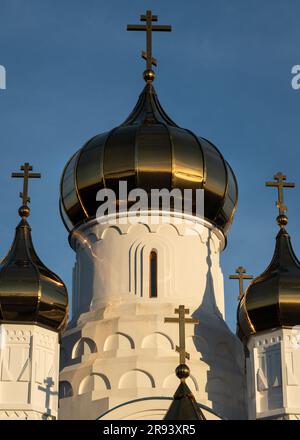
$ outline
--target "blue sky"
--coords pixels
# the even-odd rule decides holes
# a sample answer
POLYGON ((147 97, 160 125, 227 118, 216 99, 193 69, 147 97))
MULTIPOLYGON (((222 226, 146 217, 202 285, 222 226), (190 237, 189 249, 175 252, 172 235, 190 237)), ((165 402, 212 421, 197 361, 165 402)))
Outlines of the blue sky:
POLYGON ((160 23, 173 25, 172 34, 154 34, 154 55, 159 61, 155 86, 161 102, 168 113, 179 125, 186 127, 216 144, 234 169, 239 183, 239 206, 228 239, 228 245, 221 258, 224 275, 227 318, 231 328, 235 329, 236 298, 239 286, 226 278, 242 263, 255 276, 266 268, 272 256, 276 231, 275 190, 265 188, 264 183, 280 170, 287 174, 289 180, 296 181, 296 189, 288 191, 286 198, 290 221, 288 227, 296 253, 300 256, 300 237, 298 231, 300 184, 299 168, 300 160, 300 92, 291 88, 291 67, 300 63, 300 4, 298 0, 156 0, 50 0, 0 0, 0 63, 7 69, 7 91, 0 90, 0 184, 1 192, 0 215, 0 255, 4 256, 10 246, 18 219, 20 180, 10 178, 11 171, 16 171, 21 163, 29 160, 44 177, 41 181, 32 181, 30 188, 32 214, 30 218, 35 246, 42 260, 63 278, 71 293, 71 271, 75 255, 68 244, 66 231, 60 219, 58 208, 60 175, 67 160, 87 139, 122 122, 132 108, 143 86, 142 73, 145 66, 139 55, 145 45, 144 34, 125 31, 127 23, 138 23, 139 14, 150 8, 158 15, 160 23))

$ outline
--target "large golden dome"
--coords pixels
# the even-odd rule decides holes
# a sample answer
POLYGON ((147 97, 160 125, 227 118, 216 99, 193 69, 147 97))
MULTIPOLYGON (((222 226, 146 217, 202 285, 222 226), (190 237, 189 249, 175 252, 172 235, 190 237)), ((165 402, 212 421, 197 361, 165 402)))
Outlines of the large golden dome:
MULTIPOLYGON (((81 224, 95 218, 100 203, 96 201, 96 194, 100 189, 109 188, 118 193, 118 184, 120 180, 127 181, 128 192, 135 188, 143 188, 149 195, 152 188, 159 189, 204 189, 204 217, 226 234, 232 220, 237 202, 237 183, 233 171, 220 152, 212 143, 188 130, 180 127, 170 119, 161 106, 152 83, 148 81, 135 107, 124 123, 105 133, 95 136, 76 152, 67 164, 62 174, 60 208, 62 217, 66 226, 69 231, 81 224)), ((118 198, 116 203, 120 205, 125 201, 118 198)), ((193 202, 193 214, 195 214, 195 207, 193 202)))

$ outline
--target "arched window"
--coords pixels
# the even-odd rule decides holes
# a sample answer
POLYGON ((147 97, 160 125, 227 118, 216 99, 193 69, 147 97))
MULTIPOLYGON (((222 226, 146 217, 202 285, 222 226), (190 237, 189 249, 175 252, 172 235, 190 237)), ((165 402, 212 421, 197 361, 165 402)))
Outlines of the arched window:
POLYGON ((74 396, 73 395, 73 391, 72 386, 68 381, 60 381, 59 384, 59 399, 61 399, 74 396))
POLYGON ((150 278, 149 282, 150 286, 150 298, 156 298, 157 296, 157 252, 154 250, 152 250, 150 254, 150 278))

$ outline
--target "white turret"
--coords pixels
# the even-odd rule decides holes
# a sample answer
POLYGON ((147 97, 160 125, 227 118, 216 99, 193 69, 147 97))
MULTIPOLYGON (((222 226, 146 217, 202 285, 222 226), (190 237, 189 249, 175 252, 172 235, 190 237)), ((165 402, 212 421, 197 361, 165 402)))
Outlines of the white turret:
POLYGON ((0 265, 0 419, 56 419, 58 407, 58 385, 60 334, 64 330, 68 317, 68 296, 66 288, 61 279, 47 268, 38 257, 34 249, 31 237, 31 229, 27 221, 30 211, 28 205, 28 178, 41 176, 37 173, 30 173, 32 167, 26 162, 20 169, 25 173, 13 173, 13 177, 24 177, 24 185, 22 194, 23 204, 19 210, 21 221, 17 227, 14 241, 9 252, 0 265))
POLYGON ((248 411, 250 419, 300 419, 300 413, 300 336, 300 263, 292 248, 290 237, 285 228, 287 224, 286 207, 283 202, 283 187, 293 187, 294 184, 284 182, 286 178, 282 173, 277 173, 274 177, 277 182, 268 182, 266 186, 277 186, 279 190, 279 197, 277 203, 279 210, 277 221, 280 228, 276 238, 276 245, 272 261, 266 270, 251 283, 240 303, 238 313, 239 334, 244 343, 247 355, 248 411))

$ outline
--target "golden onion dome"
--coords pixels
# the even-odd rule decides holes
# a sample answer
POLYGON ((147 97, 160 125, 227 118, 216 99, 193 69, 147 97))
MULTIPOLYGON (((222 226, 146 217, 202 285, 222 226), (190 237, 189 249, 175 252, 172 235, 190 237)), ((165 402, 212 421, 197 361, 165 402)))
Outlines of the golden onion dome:
POLYGON ((290 237, 285 227, 289 221, 286 215, 287 207, 284 202, 283 188, 293 188, 296 184, 286 182, 286 177, 283 173, 279 172, 274 177, 275 181, 271 182, 266 182, 266 186, 278 188, 278 199, 276 203, 279 213, 276 220, 280 229, 276 237, 276 244, 274 253, 271 262, 265 271, 251 282, 246 292, 242 297, 239 304, 237 313, 238 335, 245 343, 251 334, 258 332, 284 327, 290 328, 300 324, 300 263, 293 250, 290 237))
MULTIPOLYGON (((61 180, 60 212, 64 222, 69 231, 81 224, 95 218, 100 203, 96 201, 96 194, 101 189, 108 188, 114 190, 118 196, 118 185, 121 180, 127 182, 128 192, 136 188, 142 188, 149 196, 152 189, 192 189, 204 189, 204 217, 220 229, 226 234, 231 223, 236 208, 238 191, 236 179, 230 166, 216 147, 209 141, 196 135, 189 130, 179 127, 163 110, 151 81, 149 79, 135 107, 124 123, 109 131, 94 137, 75 153, 65 167, 61 180)), ((119 194, 116 201, 117 206, 127 203, 128 208, 134 203, 122 199, 119 194)), ((191 214, 196 214, 194 195, 193 198, 193 208, 191 214)))
MULTIPOLYGON (((45 266, 39 258, 34 248, 31 235, 31 229, 27 220, 30 210, 26 203, 19 210, 21 220, 16 229, 14 241, 7 255, 0 264, 0 322, 23 324, 37 324, 47 328, 58 332, 62 332, 67 324, 69 307, 68 304, 68 294, 66 286, 60 278, 45 266)), ((27 203, 29 200, 23 189, 21 196, 27 203)), ((25 177, 17 174, 13 173, 17 177, 25 177)), ((24 166, 20 168, 24 171, 24 166)))
POLYGON ((46 267, 41 261, 36 253, 32 242, 31 233, 31 229, 26 219, 23 218, 17 227, 14 240, 10 250, 0 265, 0 322, 27 323, 34 323, 58 331, 62 331, 67 323, 68 315, 68 295, 66 287, 60 278, 46 267))
POLYGON ((274 254, 271 263, 265 271, 251 282, 245 294, 240 302, 238 310, 238 325, 241 338, 247 338, 254 333, 280 327, 292 327, 300 324, 300 263, 295 254, 292 247, 290 237, 285 228, 281 227, 276 239, 276 244, 274 254))

